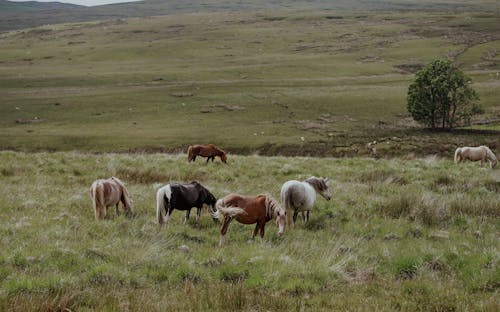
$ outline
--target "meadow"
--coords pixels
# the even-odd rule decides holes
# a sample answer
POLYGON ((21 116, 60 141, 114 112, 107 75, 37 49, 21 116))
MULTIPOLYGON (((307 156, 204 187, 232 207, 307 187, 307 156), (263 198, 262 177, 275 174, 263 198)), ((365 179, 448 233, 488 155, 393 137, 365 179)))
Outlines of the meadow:
MULTIPOLYGON (((279 310, 420 311, 498 311, 499 283, 500 171, 470 163, 454 165, 451 158, 456 146, 486 144, 498 153, 500 124, 500 16, 497 1, 335 1, 336 9, 326 9, 332 1, 296 1, 296 7, 284 8, 282 1, 240 1, 193 1, 152 1, 94 9, 104 20, 88 21, 80 9, 66 13, 60 10, 54 18, 69 19, 75 22, 0 32, 0 311, 275 311, 279 310), (156 224, 155 191, 165 183, 198 180, 219 198, 233 192, 252 195, 267 192, 278 198, 281 185, 292 178, 302 180, 312 175, 331 178, 332 201, 318 199, 308 224, 299 223, 280 238, 273 222, 268 223, 264 240, 251 240, 252 227, 232 222, 225 246, 219 247, 219 227, 204 210, 200 223, 183 224, 184 214, 175 210, 166 228, 156 224), (472 125, 450 132, 431 132, 414 123, 406 111, 406 92, 417 70, 435 58, 450 58, 470 77, 485 112, 474 118, 472 125), (125 181, 134 203, 134 217, 116 216, 111 208, 109 219, 96 223, 88 190, 94 179, 115 176, 125 181), (189 144, 214 143, 229 151, 229 164, 197 162, 188 164, 184 152, 189 144), (160 7, 180 10, 176 14, 130 18, 130 13, 161 14, 160 7), (377 155, 371 155, 365 144, 376 141, 377 155), (253 11, 264 2, 270 6, 267 11, 253 11)), ((35 11, 33 21, 20 15, 0 20, 0 29, 10 29, 22 19, 26 25, 47 20, 35 11)))
POLYGON ((499 172, 472 162, 454 166, 451 160, 434 156, 414 159, 326 158, 296 157, 230 156, 228 166, 218 162, 206 164, 202 161, 187 164, 186 155, 144 154, 94 154, 78 152, 30 153, 0 151, 0 241, 0 311, 168 311, 205 310, 219 311, 334 310, 367 311, 380 310, 445 311, 497 311, 500 304, 498 290, 500 278, 498 240, 500 207, 499 172), (305 179, 311 175, 330 177, 332 200, 317 199, 309 224, 298 223, 294 229, 287 228, 281 239, 273 222, 268 223, 264 240, 250 240, 253 227, 232 223, 228 232, 226 245, 219 247, 219 228, 205 210, 198 225, 193 219, 183 225, 184 213, 175 210, 167 227, 160 227, 155 220, 155 190, 165 183, 198 180, 219 197, 229 193, 254 194, 268 192, 277 198, 281 184, 290 179, 305 179), (134 203, 134 217, 115 216, 112 208, 108 221, 95 222, 88 189, 94 178, 116 175, 126 183, 134 203))
POLYGON ((449 155, 457 145, 487 144, 494 149, 498 146, 499 114, 499 48, 500 18, 497 11, 452 13, 448 12, 395 12, 289 11, 196 13, 51 25, 0 33, 0 88, 2 112, 0 116, 0 150, 37 151, 81 150, 95 152, 181 152, 188 144, 209 142, 217 144, 233 153, 274 155, 353 156, 366 154, 365 144, 377 140, 381 156, 397 156, 409 153, 449 155), (411 120, 406 110, 406 92, 415 72, 429 61, 445 57, 451 58, 471 77, 473 86, 478 92, 485 112, 474 120, 473 131, 465 130, 449 133, 434 133, 423 130, 411 120))

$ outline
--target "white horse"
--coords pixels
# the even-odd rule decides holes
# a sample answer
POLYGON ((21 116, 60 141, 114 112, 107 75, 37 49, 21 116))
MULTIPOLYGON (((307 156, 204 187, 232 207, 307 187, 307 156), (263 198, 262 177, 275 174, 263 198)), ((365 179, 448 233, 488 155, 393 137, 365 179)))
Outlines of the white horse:
POLYGON ((287 224, 291 226, 290 217, 292 209, 293 211, 293 224, 295 224, 297 218, 298 212, 301 212, 304 223, 309 220, 309 212, 311 211, 316 199, 316 193, 320 194, 324 198, 329 201, 331 197, 328 186, 328 179, 311 177, 302 182, 294 180, 291 180, 284 183, 281 189, 281 197, 282 203, 287 212, 287 224))
POLYGON ((454 155, 454 159, 455 165, 467 159, 473 161, 480 161, 482 166, 488 160, 490 163, 491 169, 495 167, 497 163, 497 159, 495 155, 488 147, 483 145, 478 147, 465 147, 457 148, 454 155))
POLYGON ((129 216, 132 214, 132 202, 122 181, 115 177, 112 177, 108 179, 99 179, 93 182, 90 189, 90 193, 95 213, 96 220, 100 220, 106 217, 107 211, 107 207, 115 205, 116 215, 119 215, 119 203, 122 202, 125 213, 129 216))

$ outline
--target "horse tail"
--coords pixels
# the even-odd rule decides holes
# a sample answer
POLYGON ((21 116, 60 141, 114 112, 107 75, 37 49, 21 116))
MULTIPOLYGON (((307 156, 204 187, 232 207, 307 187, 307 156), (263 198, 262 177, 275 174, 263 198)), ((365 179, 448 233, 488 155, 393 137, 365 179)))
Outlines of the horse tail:
POLYGON ((119 185, 121 193, 121 200, 124 206, 124 209, 130 214, 132 211, 132 202, 129 195, 128 191, 125 186, 123 182, 119 179, 115 177, 110 178, 117 184, 119 185))
POLYGON ((168 214, 167 207, 167 202, 171 196, 171 190, 169 185, 168 185, 159 189, 156 196, 157 200, 157 220, 160 225, 166 223, 168 219, 166 217, 167 212, 168 214), (162 211, 165 211, 165 215, 163 215, 162 211))
POLYGON ((215 212, 211 212, 214 219, 218 219, 222 218, 226 216, 234 217, 241 214, 246 214, 246 212, 244 209, 237 207, 227 207, 226 208, 223 197, 216 202, 215 208, 215 212))
POLYGON ((93 204, 95 215, 96 220, 100 220, 104 209, 105 209, 104 204, 104 187, 102 183, 97 181, 92 184, 91 189, 91 197, 93 204))
POLYGON ((282 204, 287 216, 287 225, 290 226, 291 224, 291 214, 290 195, 290 189, 288 186, 286 189, 282 189, 281 192, 281 198, 282 204))
POLYGON ((457 148, 454 155, 454 163, 457 164, 460 162, 462 157, 461 156, 461 148, 457 148))

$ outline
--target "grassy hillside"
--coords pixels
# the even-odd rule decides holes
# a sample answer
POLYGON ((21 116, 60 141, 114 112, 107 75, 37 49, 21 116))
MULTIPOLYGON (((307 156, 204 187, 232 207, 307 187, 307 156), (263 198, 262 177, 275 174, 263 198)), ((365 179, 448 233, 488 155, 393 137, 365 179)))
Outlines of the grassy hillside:
POLYGON ((450 154, 458 144, 487 144, 495 149, 498 141, 498 118, 499 77, 500 17, 497 13, 393 13, 283 12, 279 13, 203 13, 87 23, 57 25, 9 32, 0 35, 0 91, 2 95, 0 122, 2 149, 118 151, 140 150, 177 151, 192 143, 209 142, 219 144, 233 152, 246 153, 321 155, 364 154, 366 143, 377 139, 380 155, 404 154, 409 152, 450 154), (491 132, 434 133, 418 130, 406 113, 406 92, 415 70, 437 57, 452 57, 472 78, 474 88, 478 91, 486 114, 477 118, 486 125, 491 132))
POLYGON ((56 4, 51 5, 35 3, 19 4, 1 0, 0 5, 0 31, 32 27, 49 24, 90 21, 134 17, 146 17, 162 15, 171 15, 187 13, 196 13, 250 11, 313 11, 317 10, 334 11, 338 10, 349 11, 407 11, 412 10, 456 12, 498 12, 499 8, 498 2, 494 0, 469 1, 465 0, 427 0, 423 1, 407 0, 270 0, 233 1, 229 0, 193 0, 189 1, 179 0, 150 0, 127 3, 115 4, 92 7, 63 7, 56 4), (52 6, 49 11, 43 9, 52 6))
POLYGON ((187 163, 184 155, 97 155, 74 153, 25 153, 0 152, 0 241, 0 311, 48 311, 68 309, 72 311, 144 311, 211 310, 215 311, 296 310, 351 310, 498 311, 499 261, 498 245, 500 200, 498 171, 470 163, 454 166, 451 161, 434 158, 407 160, 335 159, 327 158, 231 156, 228 164, 187 163), (219 230, 205 211, 199 224, 193 222, 183 225, 183 212, 175 211, 167 228, 160 228, 155 222, 155 190, 166 182, 199 180, 218 197, 234 192, 245 194, 268 192, 277 197, 282 183, 289 179, 304 179, 310 175, 331 177, 332 201, 318 199, 308 225, 298 224, 294 230, 287 229, 282 240, 277 235, 277 229, 273 222, 267 223, 265 240, 249 241, 253 227, 234 223, 229 228, 226 246, 218 247, 219 230), (89 195, 89 186, 95 178, 116 175, 124 180, 134 201, 134 217, 130 219, 121 216, 100 222, 95 222, 89 195))

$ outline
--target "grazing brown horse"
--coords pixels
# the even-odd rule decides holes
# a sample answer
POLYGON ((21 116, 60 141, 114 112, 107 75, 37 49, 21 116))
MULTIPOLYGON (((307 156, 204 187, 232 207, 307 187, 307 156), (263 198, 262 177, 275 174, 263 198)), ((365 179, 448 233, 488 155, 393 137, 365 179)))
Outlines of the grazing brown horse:
POLYGON ((207 144, 203 145, 192 145, 188 147, 188 162, 195 161, 197 156, 207 157, 207 163, 211 159, 213 163, 216 156, 220 157, 222 162, 227 163, 227 157, 225 152, 216 146, 212 144, 207 144))
POLYGON ((128 192, 122 181, 115 177, 112 177, 108 179, 99 179, 93 182, 90 189, 90 193, 93 204, 93 207, 95 211, 95 216, 96 220, 101 220, 106 217, 108 207, 114 205, 115 207, 116 215, 119 215, 119 203, 122 202, 124 212, 130 216, 132 212, 132 203, 129 197, 128 192))
POLYGON ((216 210, 213 214, 214 218, 223 218, 223 224, 221 228, 220 246, 225 242, 225 236, 230 222, 234 219, 243 224, 256 224, 253 234, 253 239, 257 234, 257 232, 260 228, 260 235, 263 239, 265 230, 265 224, 269 221, 274 218, 278 227, 278 235, 282 237, 286 221, 286 212, 278 202, 270 196, 261 194, 256 196, 243 196, 235 194, 231 194, 218 200, 216 204, 216 210))

